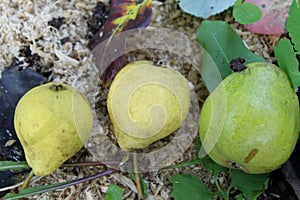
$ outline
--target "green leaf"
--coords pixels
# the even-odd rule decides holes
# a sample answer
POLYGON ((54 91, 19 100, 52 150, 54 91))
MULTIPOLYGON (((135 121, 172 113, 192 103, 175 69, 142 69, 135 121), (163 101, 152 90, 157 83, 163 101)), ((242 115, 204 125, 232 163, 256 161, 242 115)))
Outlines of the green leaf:
POLYGON ((21 162, 5 161, 0 161, 0 171, 11 170, 16 170, 27 169, 31 167, 24 161, 23 163, 23 161, 21 162))
POLYGON ((231 68, 230 70, 229 64, 232 59, 241 58, 247 59, 245 64, 258 61, 264 61, 263 58, 253 53, 247 48, 238 34, 232 29, 230 25, 225 22, 221 21, 212 21, 204 20, 200 26, 197 31, 197 39, 199 43, 210 55, 216 64, 223 79, 231 73, 231 68))
POLYGON ((269 174, 248 174, 243 172, 239 170, 232 170, 231 173, 231 179, 232 179, 231 183, 230 188, 234 187, 238 188, 241 192, 243 192, 246 199, 255 199, 267 188, 268 182, 268 178, 269 174))
POLYGON ((212 0, 206 1, 208 0, 179 0, 179 5, 182 10, 188 13, 198 17, 207 18, 216 14, 220 13, 225 10, 232 6, 235 2, 237 0, 225 0, 227 1, 212 0))
POLYGON ((300 6, 298 0, 293 0, 293 1, 290 7, 288 15, 286 27, 292 40, 292 41, 294 44, 295 49, 299 52, 300 52, 300 19, 299 21, 300 15, 300 6))
POLYGON ((236 1, 233 6, 237 6, 243 3, 243 0, 236 0, 236 1))
POLYGON ((259 20, 262 16, 262 11, 255 5, 251 3, 243 3, 233 7, 233 16, 237 22, 238 21, 241 24, 251 24, 259 20))
POLYGON ((203 182, 196 176, 182 175, 176 174, 170 177, 170 181, 172 182, 173 188, 171 195, 175 200, 200 199, 206 199, 204 200, 212 199, 212 198, 215 194, 207 189, 203 182))
POLYGON ((212 174, 212 175, 217 176, 222 172, 226 171, 228 168, 222 166, 214 162, 209 156, 205 156, 204 158, 199 158, 202 163, 204 168, 212 174))
POLYGON ((236 195, 236 199, 239 200, 244 200, 244 198, 243 193, 240 193, 237 197, 236 195))
POLYGON ((145 197, 147 197, 148 196, 147 185, 144 179, 140 178, 141 185, 142 191, 145 197))
POLYGON ((280 67, 288 76, 291 82, 292 86, 295 91, 297 91, 298 86, 300 86, 300 73, 298 69, 299 64, 297 58, 296 59, 296 54, 293 49, 293 47, 288 39, 280 39, 280 40, 277 47, 276 45, 274 48, 275 55, 277 60, 280 67))
MULTIPOLYGON (((145 180, 140 176, 142 175, 138 174, 140 181, 142 191, 144 196, 147 197, 148 195, 147 186, 145 180)), ((131 179, 135 182, 136 182, 136 174, 133 172, 129 172, 129 175, 131 179)))
POLYGON ((110 184, 106 192, 105 196, 105 200, 121 200, 123 193, 124 192, 123 189, 122 189, 118 186, 114 184, 110 184))

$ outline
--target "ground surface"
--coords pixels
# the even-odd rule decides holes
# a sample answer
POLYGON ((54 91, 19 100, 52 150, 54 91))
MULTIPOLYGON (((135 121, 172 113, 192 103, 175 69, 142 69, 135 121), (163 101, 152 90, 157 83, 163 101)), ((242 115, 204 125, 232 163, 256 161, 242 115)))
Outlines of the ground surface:
MULTIPOLYGON (((74 86, 87 96, 90 101, 95 105, 99 122, 103 129, 103 134, 115 142, 112 130, 112 126, 107 114, 106 105, 107 89, 103 89, 99 83, 99 78, 93 55, 87 47, 87 43, 95 30, 90 27, 93 19, 93 12, 98 0, 89 0, 57 1, 53 0, 27 1, 3 0, 0 4, 0 70, 14 63, 23 63, 24 66, 32 68, 48 76, 50 80, 59 80, 74 86)), ((67 188, 51 193, 47 193, 31 198, 35 199, 103 199, 107 188, 110 183, 117 184, 125 190, 123 199, 137 199, 136 186, 126 171, 114 174, 99 179, 67 188)), ((196 31, 202 20, 183 13, 173 0, 153 1, 153 17, 150 26, 168 28, 188 35, 192 40, 196 40, 196 31)), ((147 199, 169 199, 172 188, 169 178, 172 174, 185 173, 200 176, 208 186, 212 187, 210 175, 200 165, 168 170, 156 170, 142 174, 147 186, 148 194, 147 199)), ((144 50, 137 52, 133 52, 128 55, 128 61, 143 59, 149 59, 157 63, 176 68, 192 82, 195 87, 200 107, 208 94, 202 84, 199 74, 187 63, 177 56, 164 52, 153 50, 144 50)), ((270 62, 274 61, 273 48, 280 36, 264 36, 251 33, 235 22, 230 15, 223 14, 212 18, 224 20, 232 25, 232 26, 244 40, 251 50, 260 55, 270 62)), ((52 174, 37 180, 31 185, 38 185, 64 181, 78 178, 104 170, 106 167, 89 167, 87 168, 66 168, 58 169, 52 174)), ((71 160, 86 161, 91 161, 94 157, 84 148, 71 160)), ((189 160, 196 157, 196 151, 193 144, 176 163, 189 160)), ((154 148, 158 148, 168 141, 168 139, 159 142, 154 148)), ((226 182, 226 176, 220 178, 221 184, 226 182)), ((266 196, 261 199, 268 199, 266 196)))

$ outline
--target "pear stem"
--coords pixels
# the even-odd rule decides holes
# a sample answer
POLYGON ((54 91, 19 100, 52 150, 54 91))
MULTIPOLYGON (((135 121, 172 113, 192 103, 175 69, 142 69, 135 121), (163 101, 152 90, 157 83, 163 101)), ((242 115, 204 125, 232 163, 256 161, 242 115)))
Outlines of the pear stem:
POLYGON ((133 159, 134 171, 136 182, 137 189, 138 199, 139 200, 143 199, 143 193, 142 191, 140 178, 138 170, 137 155, 137 153, 135 152, 133 152, 133 159))
POLYGON ((20 187, 19 191, 21 191, 27 188, 30 182, 30 181, 32 178, 34 174, 34 172, 32 169, 24 181, 23 185, 20 187))
POLYGON ((234 59, 230 61, 230 67, 233 71, 234 72, 240 72, 246 69, 247 67, 243 64, 247 61, 243 58, 236 58, 238 59, 234 59))

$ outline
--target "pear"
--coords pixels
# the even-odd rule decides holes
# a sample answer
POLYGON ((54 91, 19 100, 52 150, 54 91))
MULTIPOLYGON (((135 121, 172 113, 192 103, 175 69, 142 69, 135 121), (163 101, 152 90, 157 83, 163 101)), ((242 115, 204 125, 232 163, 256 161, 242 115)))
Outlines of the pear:
POLYGON ((51 82, 34 88, 27 92, 20 100, 17 105, 14 117, 14 124, 17 135, 24 149, 26 160, 33 170, 35 175, 42 176, 50 174, 73 155, 82 148, 84 144, 87 140, 93 128, 93 116, 91 108, 86 98, 71 86, 64 84, 51 82))
POLYGON ((110 118, 113 124, 115 134, 119 145, 125 151, 130 151, 145 148, 154 142, 169 135, 181 126, 189 111, 190 103, 190 92, 187 80, 179 73, 171 69, 154 66, 150 61, 136 61, 125 66, 115 77, 111 85, 108 96, 107 105, 110 118))
POLYGON ((281 69, 274 65, 266 62, 257 62, 246 65, 246 69, 242 71, 233 73, 226 77, 216 89, 212 92, 203 105, 199 121, 199 135, 204 148, 212 159, 217 163, 226 167, 239 169, 251 174, 266 173, 275 170, 285 163, 290 156, 296 144, 298 138, 300 122, 299 115, 299 105, 297 95, 293 90, 287 76, 281 69), (214 118, 218 118, 218 123, 216 123, 214 118))

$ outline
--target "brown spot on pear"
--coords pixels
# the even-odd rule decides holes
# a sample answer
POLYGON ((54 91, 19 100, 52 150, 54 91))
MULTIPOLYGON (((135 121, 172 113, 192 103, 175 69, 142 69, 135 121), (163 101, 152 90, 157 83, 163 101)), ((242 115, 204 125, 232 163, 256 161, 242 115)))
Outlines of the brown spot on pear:
POLYGON ((259 150, 255 148, 253 149, 252 149, 244 160, 245 163, 248 163, 255 157, 259 150))

